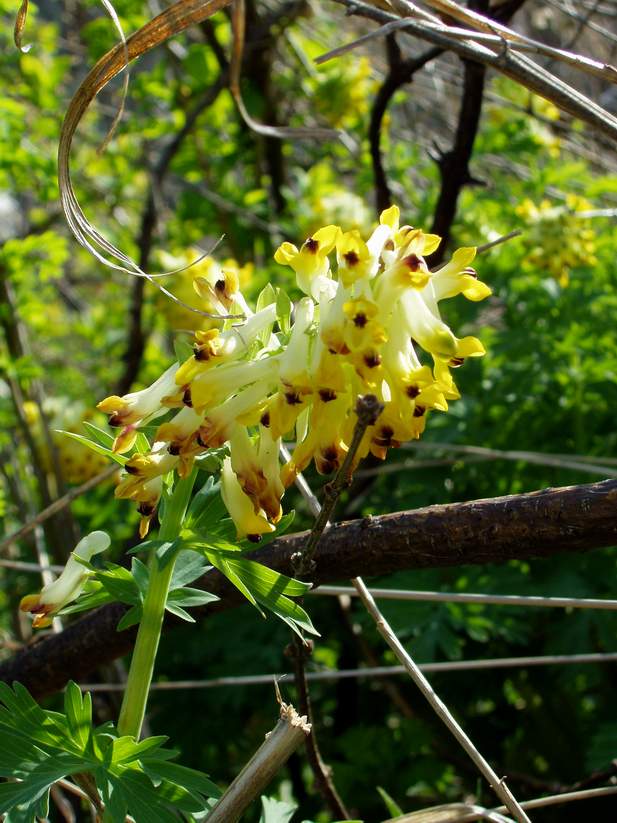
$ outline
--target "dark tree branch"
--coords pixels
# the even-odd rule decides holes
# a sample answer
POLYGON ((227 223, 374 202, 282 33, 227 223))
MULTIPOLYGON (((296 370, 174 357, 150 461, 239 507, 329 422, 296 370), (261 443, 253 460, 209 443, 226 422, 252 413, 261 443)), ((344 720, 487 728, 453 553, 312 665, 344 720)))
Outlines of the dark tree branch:
POLYGON ((371 111, 368 135, 375 183, 375 196, 377 213, 379 214, 393 203, 386 173, 384 168, 381 147, 381 128, 384 116, 391 99, 399 88, 413 80, 413 75, 429 62, 439 56, 444 51, 438 47, 432 47, 416 58, 402 59, 394 34, 385 37, 386 52, 388 57, 389 71, 375 97, 371 111))
MULTIPOLYGON (((617 544, 617 523, 614 514, 617 497, 617 479, 598 483, 544 490, 518 495, 430 507, 333 525, 323 536, 315 556, 314 582, 316 586, 361 575, 369 577, 407 569, 446 567, 469 564, 503 563, 510 560, 552 556, 565 552, 583 552, 617 544)), ((128 653, 134 642, 134 631, 115 632, 115 626, 125 610, 122 605, 109 605, 68 626, 60 635, 48 636, 0 664, 0 681, 19 680, 40 698, 63 687, 69 678, 80 679, 99 666, 128 653)), ((293 574, 292 558, 306 542, 306 532, 280 538, 252 555, 255 559, 283 573, 293 574)), ((238 606, 242 599, 238 592, 216 571, 209 571, 198 584, 222 598, 211 606, 194 610, 193 615, 200 616, 238 606)))
POLYGON ((294 680, 298 695, 299 711, 306 716, 311 726, 311 731, 307 736, 305 742, 306 755, 318 789, 329 810, 337 820, 349 819, 349 815, 339 795, 332 777, 332 770, 323 760, 316 735, 315 722, 307 679, 305 662, 312 652, 312 644, 309 640, 311 648, 295 635, 286 652, 292 658, 294 673, 294 680))
MULTIPOLYGON (((441 177, 441 186, 430 231, 443 237, 441 245, 431 258, 431 265, 437 265, 443 261, 456 213, 459 195, 464 185, 483 185, 472 177, 469 166, 476 136, 479 127, 482 108, 486 73, 486 67, 478 63, 463 60, 464 74, 460 112, 454 142, 450 151, 438 154, 437 161, 441 177)), ((472 0, 470 9, 484 13, 488 12, 488 0, 472 0)))

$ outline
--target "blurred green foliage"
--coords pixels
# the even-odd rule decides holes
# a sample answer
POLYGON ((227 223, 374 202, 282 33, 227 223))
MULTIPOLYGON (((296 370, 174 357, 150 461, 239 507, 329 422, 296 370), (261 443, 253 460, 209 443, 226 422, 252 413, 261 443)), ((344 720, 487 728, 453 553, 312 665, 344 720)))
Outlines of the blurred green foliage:
MULTIPOLYGON (((283 238, 298 242, 317 226, 331 221, 361 228, 373 217, 373 176, 365 131, 380 75, 380 56, 350 54, 319 69, 311 62, 332 40, 332 19, 300 7, 268 29, 258 49, 248 50, 244 94, 253 115, 283 124, 333 126, 346 130, 346 141, 275 141, 256 136, 242 123, 226 89, 202 104, 224 69, 231 33, 224 13, 144 58, 132 71, 127 110, 118 132, 104 154, 97 151, 119 103, 120 85, 105 91, 80 128, 72 155, 76 188, 87 215, 123 250, 135 257, 152 170, 185 124, 196 115, 155 192, 158 221, 149 271, 165 269, 165 254, 184 256, 193 248, 208 249, 224 233, 216 255, 255 265, 244 291, 253 299, 268 280, 293 288, 289 271, 273 263, 272 252, 283 238)), ((478 257, 477 268, 495 295, 479 306, 459 300, 448 306, 446 320, 463 333, 476 332, 486 344, 487 357, 466 364, 457 377, 463 396, 446 415, 432 415, 424 439, 436 452, 406 451, 403 457, 451 456, 447 444, 606 458, 617 458, 617 337, 616 223, 605 217, 578 218, 571 213, 616 207, 617 180, 576 149, 571 124, 553 108, 504 79, 492 79, 471 168, 487 185, 464 189, 453 234, 456 245, 480 244, 519 227, 524 235, 478 257), (554 213, 540 218, 526 203, 548 202, 554 213)), ((8 533, 42 507, 40 491, 8 383, 16 380, 27 398, 39 379, 50 404, 63 408, 61 429, 76 426, 123 375, 133 284, 130 276, 103 268, 71 239, 59 211, 54 160, 62 116, 78 78, 118 37, 94 1, 56 22, 31 7, 24 40, 35 45, 28 54, 17 53, 10 40, 15 3, 0 0, 3 22, 0 32, 0 194, 8 205, 1 229, 0 272, 14 294, 14 306, 0 306, 6 329, 18 321, 30 342, 18 357, 0 341, 0 523, 8 533)), ((433 675, 436 689, 520 798, 574 783, 615 758, 614 671, 610 666, 580 665, 433 675)), ((473 769, 406 679, 314 683, 312 691, 322 752, 351 811, 367 821, 387 816, 378 785, 404 810, 474 795, 479 803, 493 803, 473 769)), ((418 661, 457 660, 504 656, 615 651, 615 616, 606 612, 387 602, 383 610, 418 661)), ((153 732, 170 734, 185 763, 209 772, 222 786, 233 778, 272 725, 275 709, 271 686, 154 693, 149 717, 153 732)), ((359 500, 344 498, 340 511, 357 516, 601 479, 589 472, 503 459, 476 461, 458 452, 448 465, 413 467, 377 478, 359 500)), ((244 608, 164 636, 157 669, 160 679, 186 679, 287 671, 288 630, 271 618, 265 622, 244 608)), ((493 567, 460 567, 397 574, 378 584, 404 588, 595 597, 614 597, 615 552, 610 550, 493 567)), ((439 174, 404 106, 413 89, 398 93, 384 124, 383 147, 398 203, 407 222, 428 228, 439 188, 439 174)), ((357 603, 344 608, 333 598, 313 598, 306 604, 321 635, 313 666, 348 668, 395 663, 357 603)), ((135 541, 137 515, 105 484, 76 501, 72 511, 81 531, 104 528, 112 534, 116 562, 135 541)), ((148 284, 142 313, 147 342, 136 386, 147 385, 173 358, 170 308, 148 284)), ((281 782, 281 799, 300 804, 299 816, 328 821, 302 754, 295 756, 281 782)), ((30 575, 3 570, 0 625, 7 642, 23 639, 14 611, 20 596, 33 588, 30 575)), ((128 32, 146 22, 149 7, 123 0, 114 4, 128 32)), ((579 821, 580 809, 544 811, 542 821, 579 821)), ((11 551, 14 559, 36 559, 35 545, 26 539, 11 551)), ((311 523, 303 503, 290 495, 300 529, 311 523)), ((190 271, 167 277, 164 285, 179 294, 190 271)), ((60 453, 80 460, 73 440, 57 441, 60 453)), ((598 800, 589 815, 608 820, 598 800)), ((48 447, 38 434, 39 456, 48 447)))

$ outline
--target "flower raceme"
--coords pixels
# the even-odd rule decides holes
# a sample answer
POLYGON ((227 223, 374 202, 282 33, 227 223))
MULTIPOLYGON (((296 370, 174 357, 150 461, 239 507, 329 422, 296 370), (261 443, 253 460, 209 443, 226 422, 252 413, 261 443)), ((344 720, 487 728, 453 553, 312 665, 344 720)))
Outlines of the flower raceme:
POLYGON ((441 238, 399 223, 399 209, 394 206, 381 213, 379 224, 365 241, 358 230, 345 232, 333 224, 318 230, 299 248, 287 241, 275 252, 275 262, 292 268, 303 297, 296 303, 292 328, 279 315, 280 300, 271 286, 263 293, 253 314, 232 277, 225 295, 224 311, 244 314, 247 320, 195 332, 192 357, 170 368, 150 388, 120 397, 105 398, 98 407, 111 415, 110 424, 121 427, 113 448, 120 453, 132 449, 139 427, 173 410, 177 411, 157 428, 151 451, 130 456, 115 495, 137 501, 142 518, 140 532, 145 535, 161 493, 163 476, 174 469, 183 477, 189 472, 196 457, 210 448, 229 447, 222 469, 222 498, 241 538, 256 539, 274 529, 281 516, 281 500, 285 488, 313 461, 319 473, 328 474, 339 468, 349 448, 355 424, 354 408, 360 394, 374 393, 385 407, 376 424, 368 428, 354 458, 355 464, 370 452, 382 460, 390 448, 421 435, 431 410, 447 411, 449 401, 460 397, 451 372, 469 357, 481 356, 485 349, 476 337, 458 338, 440 317, 439 301, 461 294, 475 302, 491 294, 471 266, 477 249, 459 248, 445 265, 431 272, 424 258, 438 247, 441 238), (287 464, 279 468, 278 456, 282 438, 295 439, 296 446, 287 464))

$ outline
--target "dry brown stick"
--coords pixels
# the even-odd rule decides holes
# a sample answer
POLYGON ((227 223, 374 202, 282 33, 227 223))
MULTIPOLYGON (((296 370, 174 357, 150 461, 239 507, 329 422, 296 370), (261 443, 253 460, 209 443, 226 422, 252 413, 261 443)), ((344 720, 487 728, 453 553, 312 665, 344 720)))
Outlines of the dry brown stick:
MULTIPOLYGON (((315 567, 311 580, 315 586, 355 577, 384 575, 403 570, 505 562, 540 557, 551 557, 564 552, 584 552, 617 544, 617 522, 614 514, 617 501, 617 479, 600 482, 482 500, 431 506, 415 510, 333 524, 322 537, 314 557, 315 567)), ((67 627, 60 635, 44 638, 0 664, 0 681, 20 680, 35 696, 40 697, 61 689, 70 678, 77 680, 98 667, 130 652, 135 638, 133 631, 116 632, 115 627, 126 610, 122 605, 114 604, 99 609, 67 627)), ((307 532, 280 538, 251 555, 255 560, 289 576, 294 574, 293 558, 306 543, 307 532)), ((192 611, 196 618, 238 606, 244 599, 218 572, 212 571, 202 577, 198 586, 221 597, 219 602, 192 611)))
POLYGON ((490 34, 497 35, 511 46, 519 45, 528 47, 531 52, 565 62, 573 67, 601 78, 611 83, 617 83, 617 70, 614 66, 602 63, 569 50, 574 43, 564 49, 553 47, 534 39, 530 38, 492 20, 483 14, 479 13, 477 8, 464 8, 451 0, 422 0, 429 6, 441 13, 443 17, 455 19, 474 29, 490 34))
POLYGON ((328 524, 337 502, 343 490, 350 485, 355 457, 367 428, 375 423, 382 410, 383 406, 374 395, 368 394, 358 398, 355 410, 357 416, 357 420, 349 447, 344 460, 332 482, 328 483, 325 487, 324 501, 306 542, 298 557, 296 564, 296 573, 301 577, 307 574, 312 574, 313 568, 313 558, 320 540, 328 524))
MULTIPOLYGON (((519 823, 531 822, 505 782, 505 778, 500 778, 452 714, 447 706, 436 693, 418 665, 404 647, 376 603, 361 577, 354 577, 351 581, 368 613, 373 620, 377 629, 424 697, 433 711, 451 733, 510 812, 519 823)), ((328 523, 344 481, 348 487, 351 483, 351 474, 357 452, 369 425, 374 425, 384 407, 374 395, 359 398, 356 409, 357 419, 350 447, 344 463, 330 487, 330 493, 326 492, 326 500, 318 516, 314 529, 320 524, 322 533, 328 523), (334 498, 331 502, 328 494, 334 498), (329 509, 326 513, 326 503, 329 509)), ((298 644, 297 668, 306 685, 302 644, 298 644)), ((315 535, 312 530, 309 540, 315 535)), ((311 490, 307 496, 313 497, 311 490)))
POLYGON ((377 606, 374 599, 361 578, 353 578, 352 582, 369 614, 373 619, 377 629, 397 658, 406 670, 435 713, 446 726, 487 781, 495 793, 519 823, 530 823, 530 820, 506 784, 504 777, 500 778, 456 720, 444 702, 440 699, 419 667, 408 653, 377 606))
POLYGON ((210 823, 235 823, 254 799, 258 797, 310 732, 311 728, 306 717, 300 716, 292 706, 281 702, 280 718, 273 731, 268 734, 264 742, 221 797, 206 819, 210 823))

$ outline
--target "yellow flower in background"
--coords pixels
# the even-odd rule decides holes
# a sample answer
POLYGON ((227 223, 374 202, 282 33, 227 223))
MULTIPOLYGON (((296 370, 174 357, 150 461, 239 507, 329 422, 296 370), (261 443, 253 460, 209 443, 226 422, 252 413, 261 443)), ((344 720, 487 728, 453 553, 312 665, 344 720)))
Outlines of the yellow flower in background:
MULTIPOLYGON (((185 253, 174 255, 164 252, 160 253, 160 264, 165 270, 177 272, 165 280, 166 287, 181 301, 191 307, 210 313, 228 313, 220 310, 220 305, 230 305, 232 296, 250 284, 254 268, 251 263, 241 266, 236 260, 229 258, 219 261, 212 257, 208 256, 191 265, 202 254, 198 249, 192 248, 185 253)), ((220 322, 188 310, 159 292, 157 299, 157 308, 163 315, 169 328, 195 331, 209 329, 220 322)))
POLYGON ((563 287, 567 287, 572 268, 590 266, 597 263, 595 236, 590 220, 576 213, 591 210, 592 204, 584 198, 574 195, 567 195, 565 203, 556 204, 544 198, 537 206, 531 199, 526 199, 517 207, 516 212, 527 224, 522 238, 527 248, 527 252, 523 267, 528 270, 545 270, 563 287))
POLYGON ((376 424, 367 429, 353 464, 370 452, 383 460, 389 449, 420 436, 432 411, 447 411, 449 402, 460 396, 450 372, 468 358, 484 355, 482 343, 473 336, 458 338, 440 316, 439 302, 461 294, 474 302, 491 294, 470 264, 475 260, 476 248, 461 248, 437 271, 431 271, 424 257, 436 250, 441 238, 401 223, 399 209, 394 206, 382 213, 379 223, 370 233, 331 225, 316 229, 299 247, 285 241, 274 254, 277 263, 291 267, 304 297, 296 303, 291 329, 278 315, 279 301, 270 285, 265 306, 254 314, 242 296, 233 277, 197 286, 210 296, 219 314, 229 313, 230 306, 240 306, 247 319, 195 332, 193 354, 179 366, 173 366, 148 389, 119 398, 109 397, 98 406, 111 414, 111 423, 123 427, 118 439, 131 438, 143 423, 170 414, 157 429, 151 452, 131 456, 115 494, 138 502, 145 534, 161 493, 163 476, 174 470, 184 477, 198 455, 210 448, 226 447, 229 451, 222 468, 222 498, 241 538, 259 539, 260 535, 273 531, 282 514, 281 501, 285 489, 311 462, 322 475, 337 471, 349 450, 356 419, 354 411, 359 395, 371 393, 384 405, 376 424), (279 462, 280 446, 285 438, 296 440, 291 459, 281 469, 279 462))
MULTIPOLYGON (((83 419, 92 416, 85 413, 84 406, 68 398, 45 398, 44 410, 63 480, 69 484, 81 484, 92 478, 104 470, 108 464, 104 456, 94 453, 90 448, 67 436, 64 432, 82 435, 86 433, 82 424, 83 419)), ((41 458, 44 470, 49 474, 53 474, 53 460, 44 430, 39 407, 31 401, 26 401, 23 406, 24 413, 41 458)))

